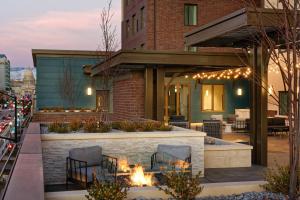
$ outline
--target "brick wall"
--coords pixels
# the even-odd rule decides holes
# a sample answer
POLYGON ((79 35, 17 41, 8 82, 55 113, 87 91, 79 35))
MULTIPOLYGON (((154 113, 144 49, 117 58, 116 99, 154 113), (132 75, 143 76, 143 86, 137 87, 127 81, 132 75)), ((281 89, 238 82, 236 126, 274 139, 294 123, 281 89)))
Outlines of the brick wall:
POLYGON ((132 72, 128 74, 121 77, 116 78, 113 84, 113 115, 114 120, 127 119, 131 119, 144 118, 144 105, 145 99, 144 95, 145 91, 144 74, 143 72, 132 72))
MULTIPOLYGON (((142 6, 145 6, 146 13, 146 33, 140 33, 127 39, 123 37, 123 45, 122 47, 126 49, 139 48, 140 43, 145 42, 145 49, 154 50, 152 49, 161 50, 184 50, 184 34, 202 25, 222 17, 246 6, 245 5, 243 0, 155 0, 136 0, 136 2, 124 9, 124 21, 131 18, 133 14, 137 13, 142 6), (198 4, 198 26, 184 26, 184 3, 194 4, 198 4), (156 15, 154 21, 154 1, 156 4, 156 15), (156 20, 156 28, 153 27, 156 20)), ((255 1, 259 2, 262 0, 257 0, 255 1)))

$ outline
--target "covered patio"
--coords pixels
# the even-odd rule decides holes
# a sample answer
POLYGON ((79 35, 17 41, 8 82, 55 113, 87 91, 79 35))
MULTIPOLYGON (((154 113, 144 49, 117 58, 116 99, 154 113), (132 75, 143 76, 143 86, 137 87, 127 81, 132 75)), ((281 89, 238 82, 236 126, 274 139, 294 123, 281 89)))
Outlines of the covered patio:
POLYGON ((278 14, 271 9, 258 9, 244 8, 203 26, 185 35, 185 41, 188 46, 207 47, 219 47, 217 48, 231 47, 248 50, 249 64, 252 69, 251 87, 250 97, 251 95, 250 129, 250 144, 254 147, 252 156, 254 164, 267 165, 267 128, 268 124, 267 119, 267 105, 268 93, 267 89, 268 77, 268 68, 269 58, 267 54, 267 50, 261 43, 258 32, 258 27, 264 29, 267 35, 274 36, 276 28, 279 25, 278 14))
MULTIPOLYGON (((91 71, 91 76, 100 75, 104 71, 107 66, 107 62, 111 63, 109 69, 119 71, 118 76, 130 73, 137 72, 144 74, 145 89, 144 94, 145 107, 144 118, 148 119, 152 119, 160 121, 168 121, 171 116, 177 116, 182 115, 187 122, 199 122, 205 119, 209 119, 210 115, 214 114, 234 114, 235 107, 242 108, 249 108, 248 104, 238 103, 244 101, 249 102, 248 96, 249 85, 247 80, 236 80, 235 82, 228 80, 220 80, 216 81, 210 80, 202 81, 209 86, 216 84, 221 85, 222 94, 228 98, 221 97, 220 104, 217 104, 220 108, 215 111, 202 109, 203 105, 200 105, 201 93, 202 88, 195 79, 195 75, 201 73, 209 73, 218 72, 230 69, 237 69, 245 66, 247 60, 243 52, 239 51, 229 52, 201 52, 197 53, 185 52, 153 51, 136 51, 122 50, 114 55, 110 60, 105 63, 94 66, 91 71), (243 98, 235 96, 236 88, 244 87, 244 93, 243 98), (228 102, 228 106, 225 105, 224 101, 228 102), (229 95, 224 94, 229 92, 229 95)), ((213 89, 208 87, 205 91, 209 89, 209 93, 213 89)))

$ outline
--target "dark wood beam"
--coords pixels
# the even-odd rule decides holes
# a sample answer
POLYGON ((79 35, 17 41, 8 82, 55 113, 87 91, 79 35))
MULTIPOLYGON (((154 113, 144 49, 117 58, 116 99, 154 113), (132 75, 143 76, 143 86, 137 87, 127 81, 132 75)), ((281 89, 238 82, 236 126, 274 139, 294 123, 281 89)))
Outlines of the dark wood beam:
POLYGON ((268 85, 267 87, 268 77, 267 78, 268 70, 268 62, 265 60, 269 58, 266 53, 266 48, 254 46, 251 53, 252 61, 252 72, 251 95, 250 123, 250 142, 253 147, 252 158, 253 163, 260 165, 267 166, 267 103, 267 91, 268 85))
POLYGON ((122 68, 123 65, 127 66, 130 65, 163 65, 165 69, 172 68, 190 68, 202 66, 221 67, 227 66, 234 67, 241 67, 245 65, 246 57, 242 52, 201 52, 197 53, 183 52, 161 51, 128 51, 123 50, 118 53, 111 58, 107 61, 99 64, 93 67, 91 75, 94 76, 100 73, 109 68, 112 69, 118 66, 118 67, 122 68))
POLYGON ((151 66, 147 66, 145 70, 145 118, 148 119, 153 119, 153 68, 151 66))
POLYGON ((159 121, 164 121, 164 88, 165 84, 164 83, 165 72, 163 67, 158 67, 156 71, 156 82, 157 80, 156 87, 156 91, 157 92, 156 99, 157 97, 156 102, 157 100, 156 105, 156 115, 157 113, 156 119, 159 121))

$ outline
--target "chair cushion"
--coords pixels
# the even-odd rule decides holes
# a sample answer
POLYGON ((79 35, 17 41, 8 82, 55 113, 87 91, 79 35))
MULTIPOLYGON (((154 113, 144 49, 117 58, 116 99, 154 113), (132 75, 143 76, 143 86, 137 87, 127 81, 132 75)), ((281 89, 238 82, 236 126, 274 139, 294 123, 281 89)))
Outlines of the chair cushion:
POLYGON ((101 164, 102 154, 102 148, 99 146, 90 146, 92 147, 77 148, 71 149, 69 152, 69 156, 70 158, 82 161, 86 161, 88 167, 91 166, 96 166, 101 164))
MULTIPOLYGON (((185 160, 187 158, 191 155, 191 147, 186 145, 158 145, 157 149, 158 157, 156 158, 157 160, 157 162, 163 162, 165 161, 163 157, 158 155, 163 155, 163 153, 165 153, 175 157, 181 160, 185 160)), ((173 159, 172 161, 174 161, 173 159)))

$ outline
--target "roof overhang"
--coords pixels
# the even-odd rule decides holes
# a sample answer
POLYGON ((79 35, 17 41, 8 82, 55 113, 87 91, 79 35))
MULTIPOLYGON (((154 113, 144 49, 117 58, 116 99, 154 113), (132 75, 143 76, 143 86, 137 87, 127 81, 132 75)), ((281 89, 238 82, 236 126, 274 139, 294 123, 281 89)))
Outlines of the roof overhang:
POLYGON ((36 60, 37 56, 52 57, 70 56, 71 57, 102 57, 106 55, 106 53, 102 51, 94 51, 76 50, 61 50, 43 49, 32 49, 32 55, 35 68, 36 66, 36 60))
POLYGON ((264 28, 267 33, 273 33, 280 25, 280 19, 281 11, 279 10, 261 8, 257 9, 245 8, 240 10, 239 10, 205 25, 204 25, 189 33, 185 34, 185 41, 187 46, 215 47, 232 47, 239 48, 247 46, 253 43, 253 36, 257 35, 259 28, 264 28))
POLYGON ((240 67, 245 66, 245 61, 247 60, 245 54, 240 51, 230 52, 199 52, 195 53, 189 52, 183 52, 161 51, 149 51, 125 50, 121 50, 115 54, 107 60, 92 67, 91 76, 99 75, 104 71, 119 67, 129 68, 131 65, 131 69, 140 69, 146 66, 158 66, 156 65, 167 67, 189 67, 206 66, 211 68, 228 66, 233 67, 240 67))

